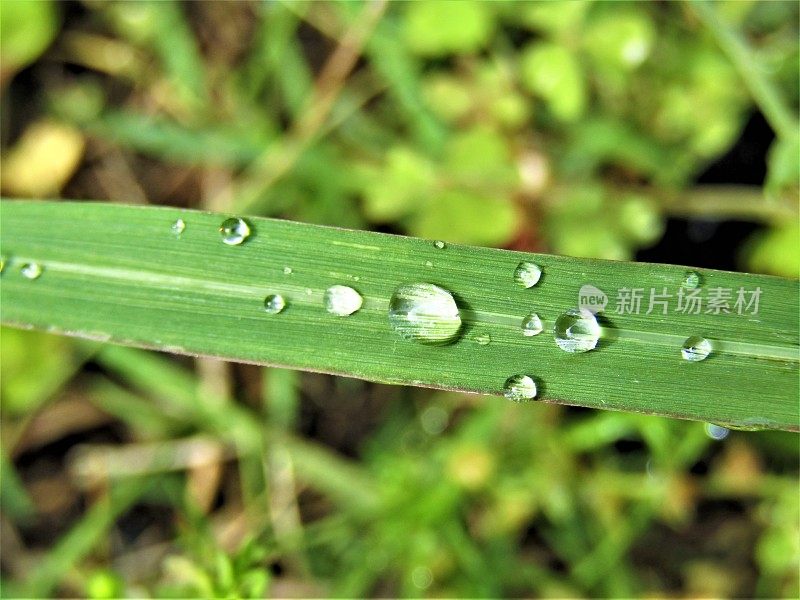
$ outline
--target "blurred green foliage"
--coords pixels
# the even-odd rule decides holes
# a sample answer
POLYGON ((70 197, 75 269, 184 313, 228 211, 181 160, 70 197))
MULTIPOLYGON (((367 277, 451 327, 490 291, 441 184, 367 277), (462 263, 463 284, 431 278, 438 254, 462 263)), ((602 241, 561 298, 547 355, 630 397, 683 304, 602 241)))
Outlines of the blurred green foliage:
MULTIPOLYGON (((519 406, 449 393, 387 389, 345 380, 322 392, 319 377, 243 368, 210 379, 200 364, 181 363, 131 350, 101 349, 42 334, 2 331, 3 515, 34 547, 19 561, 4 547, 3 596, 40 595, 215 597, 404 595, 409 596, 798 596, 797 437, 790 434, 732 432, 724 441, 712 441, 701 424, 603 412, 578 412, 550 405, 519 406), (26 437, 60 402, 76 396, 112 420, 118 446, 160 442, 167 451, 188 435, 207 434, 233 453, 211 504, 201 508, 193 485, 214 479, 202 471, 153 472, 138 479, 106 475, 103 487, 83 489, 73 474, 64 494, 90 509, 63 513, 58 539, 47 539, 36 519, 48 523, 35 471, 15 472, 14 461, 38 450, 26 437), (135 505, 150 506, 172 518, 169 530, 131 539, 117 519, 135 505), (326 420, 357 437, 350 445, 320 436, 326 420), (380 394, 379 410, 370 405, 370 394, 380 394)), ((678 196, 691 197, 694 179, 733 145, 753 111, 795 124, 798 95, 797 2, 714 2, 714 31, 700 18, 692 3, 588 2, 417 2, 389 4, 373 25, 365 3, 22 2, 0 1, 4 126, 18 132, 28 125, 13 76, 27 66, 38 77, 34 110, 78 128, 94 147, 63 195, 185 204, 353 227, 375 227, 443 240, 624 260, 659 240, 678 196), (759 73, 744 70, 718 43, 727 34, 742 44, 759 73), (326 62, 337 52, 354 52, 354 71, 326 62), (778 103, 764 107, 753 93, 753 76, 778 103)), ((798 136, 771 123, 776 132, 763 193, 747 210, 767 226, 742 250, 743 267, 796 278, 800 266, 800 231, 797 226, 798 136)), ((728 216, 725 191, 716 201, 719 220, 728 216)), ((684 202, 681 210, 708 216, 705 206, 684 202)), ((94 440, 78 422, 68 433, 94 440)))

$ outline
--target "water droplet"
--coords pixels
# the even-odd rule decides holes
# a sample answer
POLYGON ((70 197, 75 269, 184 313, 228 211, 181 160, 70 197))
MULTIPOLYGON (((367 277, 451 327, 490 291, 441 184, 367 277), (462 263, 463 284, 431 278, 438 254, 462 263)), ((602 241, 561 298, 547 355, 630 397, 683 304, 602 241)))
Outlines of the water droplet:
POLYGON ((570 309, 557 318, 554 329, 554 335, 556 343, 562 350, 572 353, 586 352, 595 348, 601 335, 601 328, 596 319, 594 314, 585 309, 570 309))
POLYGON ((514 281, 518 284, 525 288, 530 288, 536 285, 539 281, 541 277, 542 271, 540 267, 534 263, 527 261, 522 261, 516 268, 514 274, 514 281))
POLYGON ((476 336, 475 341, 480 345, 485 346, 491 343, 492 340, 490 334, 486 333, 484 333, 476 336))
POLYGON ((327 311, 338 316, 347 316, 353 314, 361 308, 363 302, 363 298, 357 291, 350 287, 341 285, 334 285, 326 290, 324 297, 324 304, 327 311))
POLYGON ((172 224, 171 229, 172 233, 177 236, 180 236, 186 227, 184 220, 179 218, 172 224))
POLYGON ((541 333, 543 329, 543 325, 541 320, 537 313, 531 313, 525 317, 522 322, 522 330, 524 336, 535 336, 541 333))
POLYGON ((682 283, 683 287, 689 289, 695 289, 699 287, 702 283, 702 276, 698 272, 694 271, 687 271, 684 276, 684 279, 682 283))
POLYGON ((432 261, 428 260, 424 263, 426 267, 433 267, 433 265, 432 261))
POLYGON ((458 334, 462 324, 461 317, 455 301, 450 292, 436 285, 427 283, 416 283, 401 286, 397 288, 390 299, 388 316, 390 324, 401 337, 425 344, 443 344, 452 341, 458 334))
POLYGON ((30 280, 34 280, 40 277, 42 273, 43 269, 38 263, 33 262, 23 264, 20 269, 21 274, 26 278, 30 280))
POLYGON ((283 273, 286 275, 289 275, 293 273, 293 269, 291 267, 287 266, 286 265, 283 269, 283 273))
POLYGON ((225 219, 220 226, 219 230, 222 236, 223 242, 228 245, 238 245, 244 242, 249 236, 251 232, 248 224, 242 218, 233 218, 225 219))
POLYGON ((710 354, 712 350, 712 346, 709 340, 700 336, 692 336, 687 338, 682 347, 681 352, 683 359, 692 362, 698 362, 707 358, 710 354))
POLYGON ((534 380, 529 375, 513 375, 506 380, 503 388, 505 397, 515 402, 523 402, 535 398, 537 394, 537 388, 534 380))
POLYGON ((285 308, 286 304, 285 299, 281 295, 275 294, 271 294, 265 297, 264 304, 264 310, 269 314, 277 314, 281 312, 285 308))
POLYGON ((436 240, 433 244, 436 249, 444 249, 446 248, 446 244, 445 242, 440 240, 436 240))
POLYGON ((705 423, 705 431, 707 436, 715 440, 723 440, 729 435, 730 431, 728 428, 718 425, 710 423, 705 423))

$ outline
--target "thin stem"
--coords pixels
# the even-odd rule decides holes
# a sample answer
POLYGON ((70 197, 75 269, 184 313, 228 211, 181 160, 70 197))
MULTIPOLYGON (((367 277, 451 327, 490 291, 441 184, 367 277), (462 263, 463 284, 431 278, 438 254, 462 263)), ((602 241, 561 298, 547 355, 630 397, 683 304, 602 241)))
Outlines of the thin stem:
POLYGON ((720 47, 737 69, 752 97, 779 138, 787 139, 798 134, 798 121, 785 104, 774 83, 767 78, 753 56, 753 49, 749 47, 744 39, 727 23, 720 18, 716 10, 705 0, 689 0, 689 4, 698 18, 711 33, 720 47))

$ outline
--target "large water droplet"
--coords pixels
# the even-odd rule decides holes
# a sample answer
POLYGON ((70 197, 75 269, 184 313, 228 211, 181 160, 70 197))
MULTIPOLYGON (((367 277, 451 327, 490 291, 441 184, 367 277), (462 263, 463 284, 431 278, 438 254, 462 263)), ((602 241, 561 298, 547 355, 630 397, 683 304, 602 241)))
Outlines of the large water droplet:
POLYGON ((26 278, 30 280, 34 280, 40 277, 43 271, 42 267, 36 262, 32 262, 23 264, 20 269, 21 274, 26 278))
POLYGON ((705 431, 707 436, 715 440, 722 440, 729 436, 730 431, 728 428, 718 425, 710 423, 705 423, 705 431))
POLYGON ((424 344, 443 344, 452 341, 458 334, 462 324, 460 313, 453 297, 450 292, 436 285, 427 283, 416 283, 401 286, 397 288, 390 299, 388 316, 390 324, 396 332, 403 337, 424 344))
POLYGON ((184 220, 179 218, 173 223, 171 227, 171 231, 174 235, 179 236, 182 234, 186 227, 184 220))
POLYGON ((503 388, 505 397, 515 402, 523 402, 535 398, 537 394, 537 388, 534 380, 529 375, 513 375, 506 380, 503 388))
POLYGON ((525 317, 522 322, 522 330, 524 336, 535 336, 541 333, 543 329, 543 325, 541 320, 537 313, 531 313, 525 317))
POLYGON ((556 343, 562 350, 572 353, 586 352, 595 348, 601 335, 601 328, 596 319, 594 314, 585 309, 570 309, 557 318, 554 329, 554 335, 556 343))
POLYGON ((251 232, 248 224, 243 219, 234 217, 224 220, 220 226, 219 230, 222 236, 223 242, 228 245, 238 245, 244 242, 249 236, 251 232))
POLYGON ((490 333, 482 333, 475 336, 475 341, 480 345, 485 346, 490 344, 492 340, 490 333))
POLYGON ((440 240, 436 240, 433 244, 436 249, 444 249, 446 248, 446 244, 445 242, 440 240))
POLYGON ((702 276, 698 272, 694 271, 687 271, 684 275, 684 279, 682 283, 683 287, 689 289, 695 289, 699 287, 702 283, 702 276))
POLYGON ((324 297, 324 304, 327 311, 338 316, 347 316, 353 314, 361 308, 363 302, 363 298, 357 291, 350 287, 341 285, 334 285, 326 290, 324 297))
POLYGON ((681 350, 682 358, 690 362, 698 362, 707 358, 710 354, 712 350, 712 346, 709 340, 700 336, 690 336, 684 343, 681 350))
POLYGON ((277 314, 281 312, 285 308, 286 304, 285 299, 281 295, 277 294, 271 294, 265 297, 264 304, 264 310, 269 314, 277 314))
POLYGON ((540 267, 534 263, 527 261, 522 261, 516 268, 514 274, 514 281, 518 284, 525 288, 530 288, 536 285, 539 281, 541 277, 542 271, 540 267))

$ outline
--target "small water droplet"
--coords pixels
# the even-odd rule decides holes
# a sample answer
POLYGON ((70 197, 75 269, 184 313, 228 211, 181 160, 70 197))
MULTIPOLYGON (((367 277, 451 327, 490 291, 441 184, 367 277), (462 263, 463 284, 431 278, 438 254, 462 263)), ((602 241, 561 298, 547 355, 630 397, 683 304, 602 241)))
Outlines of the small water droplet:
POLYGON ((596 319, 595 315, 586 309, 570 309, 557 318, 554 328, 554 337, 557 345, 563 350, 570 353, 578 353, 590 351, 596 347, 601 334, 601 328, 596 319))
POLYGON ((730 431, 728 428, 718 425, 710 423, 705 423, 705 431, 707 436, 715 440, 722 440, 729 436, 730 431))
POLYGON ((20 269, 21 274, 26 278, 30 280, 34 280, 40 277, 43 271, 42 267, 37 263, 33 262, 23 264, 20 269))
POLYGON ((184 220, 179 218, 173 223, 171 227, 171 231, 174 235, 179 236, 182 234, 186 227, 184 220))
POLYGON ((265 297, 264 304, 264 310, 269 314, 277 314, 284 310, 286 304, 285 300, 281 295, 275 294, 271 294, 265 297))
POLYGON ((428 260, 424 262, 425 266, 429 268, 433 267, 433 265, 432 261, 428 260))
POLYGON ((424 344, 445 344, 457 337, 462 324, 461 317, 455 301, 450 292, 436 285, 427 283, 415 283, 401 286, 397 288, 390 299, 388 316, 390 324, 396 333, 405 338, 424 344))
POLYGON ((357 291, 350 287, 341 285, 334 285, 326 290, 324 297, 324 303, 325 307, 328 312, 338 316, 347 316, 353 314, 361 308, 363 302, 363 298, 357 291))
POLYGON ((224 220, 220 226, 219 230, 222 236, 223 242, 228 245, 238 245, 244 242, 249 236, 251 232, 249 225, 243 219, 234 217, 224 220))
POLYGON ((712 350, 712 346, 710 341, 700 336, 690 336, 684 343, 681 350, 682 358, 690 362, 698 362, 707 358, 710 354, 712 350))
POLYGON ((291 267, 287 266, 286 265, 283 269, 283 273, 286 275, 289 275, 293 273, 293 269, 291 267))
POLYGON ((534 380, 529 375, 513 375, 506 380, 503 389, 506 398, 515 402, 523 402, 535 398, 537 394, 537 388, 534 380))
POLYGON ((533 312, 525 317, 522 322, 522 330, 524 336, 535 336, 541 333, 543 329, 543 325, 541 320, 537 313, 533 312))
POLYGON ((445 242, 440 240, 436 240, 433 244, 436 249, 444 249, 446 248, 446 244, 445 242))
POLYGON ((516 268, 514 274, 514 281, 518 284, 525 288, 530 288, 536 285, 539 281, 541 277, 542 271, 540 267, 534 263, 527 261, 522 261, 516 268))
POLYGON ((683 287, 689 289, 695 289, 699 287, 702 283, 702 276, 698 272, 694 271, 687 271, 684 276, 684 279, 682 283, 683 287))
POLYGON ((490 334, 486 333, 484 333, 476 336, 475 341, 480 345, 485 346, 491 343, 492 340, 490 334))

